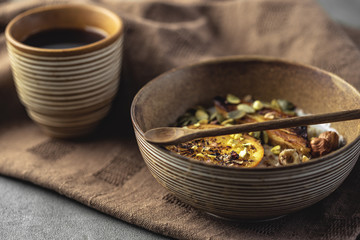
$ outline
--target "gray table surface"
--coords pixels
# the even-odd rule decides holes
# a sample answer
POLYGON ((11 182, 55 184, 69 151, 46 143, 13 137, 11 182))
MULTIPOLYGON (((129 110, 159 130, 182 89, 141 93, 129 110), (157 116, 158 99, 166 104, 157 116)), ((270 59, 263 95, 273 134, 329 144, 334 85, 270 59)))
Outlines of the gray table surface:
MULTIPOLYGON (((44 189, 30 183, 6 177, 0 175, 0 239, 125 239, 169 239, 167 238, 130 224, 99 212, 49 190, 44 189)), ((354 27, 360 28, 360 0, 317 0, 333 19, 344 24, 354 27)))

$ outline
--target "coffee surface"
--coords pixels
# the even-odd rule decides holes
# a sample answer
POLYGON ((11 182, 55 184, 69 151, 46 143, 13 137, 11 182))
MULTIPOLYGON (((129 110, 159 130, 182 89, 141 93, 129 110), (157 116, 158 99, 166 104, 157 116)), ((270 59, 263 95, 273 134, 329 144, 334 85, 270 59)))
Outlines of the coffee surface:
POLYGON ((64 49, 77 47, 93 43, 102 39, 106 37, 104 34, 95 30, 76 29, 72 29, 53 29, 39 32, 31 35, 23 41, 24 44, 35 47, 51 49, 64 49))

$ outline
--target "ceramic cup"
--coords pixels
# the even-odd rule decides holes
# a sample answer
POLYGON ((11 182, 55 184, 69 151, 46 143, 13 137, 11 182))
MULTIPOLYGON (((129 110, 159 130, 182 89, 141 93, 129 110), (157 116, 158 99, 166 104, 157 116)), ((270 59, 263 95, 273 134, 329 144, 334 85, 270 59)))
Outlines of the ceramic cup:
POLYGON ((19 98, 31 119, 40 126, 45 133, 53 137, 64 138, 76 137, 87 134, 92 131, 107 114, 118 89, 120 77, 123 36, 123 24, 120 18, 114 13, 101 7, 93 5, 69 4, 67 5, 55 5, 36 8, 23 13, 14 18, 8 25, 6 29, 7 46, 14 80, 19 98), (30 45, 25 40, 37 33, 54 31, 60 29, 73 29, 89 31, 95 31, 104 36, 100 39, 83 45, 66 48, 61 47, 54 49, 30 45))

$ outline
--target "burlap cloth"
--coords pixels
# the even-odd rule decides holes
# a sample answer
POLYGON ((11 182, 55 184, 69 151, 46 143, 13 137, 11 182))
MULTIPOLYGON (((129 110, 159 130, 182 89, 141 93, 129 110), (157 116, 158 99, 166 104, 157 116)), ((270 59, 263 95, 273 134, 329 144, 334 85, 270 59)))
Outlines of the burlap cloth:
MULTIPOLYGON (((313 0, 256 0, 189 2, 129 1, 104 0, 96 3, 106 6, 119 14, 126 22, 124 64, 121 89, 109 116, 92 136, 75 141, 62 141, 46 137, 27 116, 16 95, 10 71, 3 32, 8 21, 21 11, 43 4, 52 4, 56 1, 21 1, 0 4, 0 100, 0 174, 22 179, 53 190, 88 206, 128 222, 167 236, 185 239, 355 239, 360 234, 360 163, 356 165, 351 174, 338 190, 316 205, 275 221, 254 224, 229 222, 217 219, 196 210, 180 201, 157 183, 144 164, 136 145, 130 123, 129 106, 135 92, 145 83, 159 74, 173 67, 216 56, 244 54, 256 54, 276 56, 317 66, 336 73, 360 89, 360 53, 353 42, 340 27, 333 23, 313 0)), ((360 38, 358 32, 351 30, 351 36, 360 38)))

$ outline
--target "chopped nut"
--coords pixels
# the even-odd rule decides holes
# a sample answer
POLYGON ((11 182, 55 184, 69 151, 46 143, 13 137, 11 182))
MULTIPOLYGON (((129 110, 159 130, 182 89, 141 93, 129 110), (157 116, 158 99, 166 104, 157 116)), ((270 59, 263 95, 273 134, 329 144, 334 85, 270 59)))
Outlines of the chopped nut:
POLYGON ((308 162, 310 160, 309 157, 308 157, 304 155, 302 157, 302 162, 308 162))
POLYGON ((331 150, 331 146, 329 141, 324 138, 313 138, 310 143, 312 152, 311 153, 312 156, 315 157, 323 156, 330 152, 331 150))
POLYGON ((277 119, 281 117, 279 113, 274 111, 270 112, 269 112, 264 115, 264 118, 270 120, 277 119))
POLYGON ((261 110, 263 107, 263 105, 261 101, 257 100, 253 103, 252 107, 256 110, 261 110))
POLYGON ((281 150, 281 146, 280 145, 276 145, 278 146, 275 146, 270 150, 273 154, 278 155, 279 155, 281 150))
POLYGON ((235 142, 234 141, 233 139, 229 139, 227 143, 227 145, 231 145, 235 142))
POLYGON ((234 134, 234 138, 235 140, 239 140, 241 138, 241 134, 234 134))
POLYGON ((245 158, 249 156, 249 154, 246 148, 244 148, 239 154, 239 155, 241 158, 245 158))
POLYGON ((284 149, 279 155, 279 163, 282 165, 291 165, 300 163, 300 159, 299 155, 295 149, 284 149))
POLYGON ((251 147, 253 145, 250 143, 245 143, 241 145, 246 148, 247 147, 251 147))
POLYGON ((332 150, 336 150, 338 148, 339 142, 339 137, 337 133, 333 131, 328 131, 321 133, 319 136, 319 138, 323 138, 327 140, 329 142, 331 149, 332 150))

